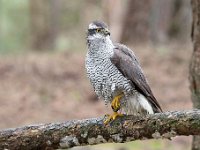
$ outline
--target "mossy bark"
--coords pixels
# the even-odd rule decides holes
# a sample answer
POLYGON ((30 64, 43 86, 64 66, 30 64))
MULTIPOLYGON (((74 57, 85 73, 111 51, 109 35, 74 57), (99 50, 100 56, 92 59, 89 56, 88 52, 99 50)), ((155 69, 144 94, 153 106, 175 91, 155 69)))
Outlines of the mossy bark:
POLYGON ((96 118, 83 120, 79 120, 69 121, 61 123, 52 123, 48 124, 32 125, 19 128, 12 129, 8 129, 0 131, 0 149, 8 149, 13 150, 21 149, 19 150, 40 149, 45 149, 68 148, 76 146, 91 145, 113 142, 120 143, 137 140, 140 139, 140 140, 158 138, 170 138, 179 135, 200 135, 200 110, 193 110, 189 111, 180 111, 167 112, 158 114, 150 115, 146 117, 126 116, 120 117, 116 120, 107 125, 103 125, 104 118, 96 118))
MULTIPOLYGON (((191 95, 193 103, 193 107, 196 108, 200 109, 200 0, 191 0, 192 9, 193 13, 193 19, 191 36, 194 45, 193 52, 190 65, 190 74, 189 79, 190 77, 190 83, 191 95)), ((193 139, 192 150, 200 150, 200 136, 194 136, 193 139)))

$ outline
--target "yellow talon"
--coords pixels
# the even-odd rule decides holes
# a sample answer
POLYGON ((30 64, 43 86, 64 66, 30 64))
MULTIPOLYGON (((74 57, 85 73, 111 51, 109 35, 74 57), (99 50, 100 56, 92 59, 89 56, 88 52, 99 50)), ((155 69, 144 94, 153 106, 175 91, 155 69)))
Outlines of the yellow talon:
POLYGON ((120 100, 123 95, 124 94, 121 94, 115 97, 114 98, 112 102, 111 101, 111 106, 114 112, 117 112, 120 108, 120 100))
POLYGON ((123 98, 121 97, 125 95, 121 94, 115 97, 114 98, 111 103, 111 106, 114 112, 112 115, 108 115, 108 117, 104 122, 105 125, 109 123, 109 122, 114 120, 119 116, 123 116, 123 115, 117 112, 120 108, 120 104, 121 106, 120 101, 121 98, 123 98))
POLYGON ((107 124, 111 121, 115 120, 117 117, 122 116, 124 115, 117 112, 115 112, 107 118, 104 122, 105 126, 107 124))

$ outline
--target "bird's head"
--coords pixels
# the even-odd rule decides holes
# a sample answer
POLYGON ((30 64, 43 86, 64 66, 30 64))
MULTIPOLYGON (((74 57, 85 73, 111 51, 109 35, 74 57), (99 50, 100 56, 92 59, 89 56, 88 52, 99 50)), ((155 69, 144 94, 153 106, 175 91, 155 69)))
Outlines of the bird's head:
POLYGON ((90 23, 88 28, 87 35, 88 40, 97 39, 105 39, 105 38, 110 36, 110 30, 109 32, 107 25, 103 22, 99 21, 95 21, 91 23, 90 23))

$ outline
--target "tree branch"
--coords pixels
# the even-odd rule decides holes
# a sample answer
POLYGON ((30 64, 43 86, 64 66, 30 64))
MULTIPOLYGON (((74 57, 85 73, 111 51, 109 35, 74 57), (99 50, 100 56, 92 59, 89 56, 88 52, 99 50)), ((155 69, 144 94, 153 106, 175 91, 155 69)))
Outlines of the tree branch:
POLYGON ((0 131, 0 149, 34 149, 57 148, 68 148, 76 146, 87 145, 93 145, 103 143, 114 142, 119 143, 131 141, 138 140, 157 138, 169 138, 180 135, 200 135, 200 110, 192 110, 188 111, 175 111, 156 114, 145 117, 131 116, 127 116, 121 117, 112 122, 108 125, 105 126, 103 123, 103 118, 95 118, 91 119, 79 120, 68 121, 61 123, 53 123, 47 124, 33 125, 12 129, 8 129, 0 131))

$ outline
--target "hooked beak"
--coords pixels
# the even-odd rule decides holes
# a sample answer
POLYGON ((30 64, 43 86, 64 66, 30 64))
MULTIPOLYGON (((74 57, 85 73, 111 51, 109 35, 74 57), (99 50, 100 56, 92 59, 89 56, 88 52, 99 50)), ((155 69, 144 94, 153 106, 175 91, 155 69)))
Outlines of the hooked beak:
POLYGON ((110 37, 110 31, 107 29, 105 29, 104 32, 105 35, 109 35, 110 37))

